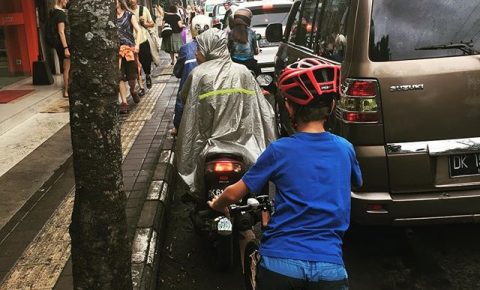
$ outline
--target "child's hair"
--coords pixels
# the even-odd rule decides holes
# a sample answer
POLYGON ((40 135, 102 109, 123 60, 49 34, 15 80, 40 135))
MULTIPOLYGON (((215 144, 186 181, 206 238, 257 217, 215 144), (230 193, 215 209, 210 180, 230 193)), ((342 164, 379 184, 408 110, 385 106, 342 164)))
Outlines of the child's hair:
POLYGON ((318 97, 314 99, 307 105, 302 106, 291 101, 287 100, 294 109, 294 122, 298 124, 299 123, 308 123, 314 121, 326 121, 331 113, 332 103, 336 94, 327 94, 318 99, 318 97))

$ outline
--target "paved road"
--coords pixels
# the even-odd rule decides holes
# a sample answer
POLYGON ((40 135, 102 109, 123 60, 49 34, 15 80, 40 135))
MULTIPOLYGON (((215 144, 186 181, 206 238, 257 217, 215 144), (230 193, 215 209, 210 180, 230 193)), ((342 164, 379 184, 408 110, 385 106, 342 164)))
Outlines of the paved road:
POLYGON ((190 289, 198 290, 203 289, 213 290, 218 289, 243 290, 242 277, 240 273, 239 262, 235 263, 236 267, 230 271, 220 271, 215 264, 215 254, 209 243, 194 233, 193 227, 189 219, 189 213, 192 208, 192 204, 186 204, 181 201, 181 197, 185 189, 182 183, 177 179, 177 183, 169 219, 168 220, 167 236, 162 250, 159 273, 158 289, 166 290, 175 289, 179 290, 190 289))
POLYGON ((352 285, 356 285, 355 289, 463 289, 467 290, 480 289, 480 250, 478 246, 480 242, 480 225, 450 225, 393 229, 373 229, 365 230, 357 229, 347 240, 345 253, 352 279, 352 285))
MULTIPOLYGON (((350 277, 350 289, 372 290, 377 289, 387 290, 394 289, 454 289, 469 290, 480 289, 480 225, 449 225, 408 228, 364 227, 353 227, 346 237, 344 248, 345 260, 350 277)), ((208 290, 216 289, 235 290, 243 289, 239 266, 229 272, 219 271, 216 267, 213 252, 207 243, 194 233, 188 215, 191 206, 182 202, 179 198, 185 189, 178 180, 175 197, 170 215, 166 240, 160 264, 158 290, 183 289, 208 290)))

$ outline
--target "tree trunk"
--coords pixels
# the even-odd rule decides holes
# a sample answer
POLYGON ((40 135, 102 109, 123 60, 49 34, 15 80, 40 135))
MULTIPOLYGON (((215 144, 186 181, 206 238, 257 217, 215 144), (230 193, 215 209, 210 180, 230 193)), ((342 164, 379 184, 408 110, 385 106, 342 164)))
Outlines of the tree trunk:
POLYGON ((126 198, 123 188, 121 167, 122 159, 118 103, 118 38, 116 24, 116 0, 73 0, 68 14, 71 28, 70 49, 72 61, 70 96, 70 118, 76 187, 75 200, 70 229, 74 285, 74 289, 132 289, 131 270, 131 246, 128 238, 125 208, 126 198))

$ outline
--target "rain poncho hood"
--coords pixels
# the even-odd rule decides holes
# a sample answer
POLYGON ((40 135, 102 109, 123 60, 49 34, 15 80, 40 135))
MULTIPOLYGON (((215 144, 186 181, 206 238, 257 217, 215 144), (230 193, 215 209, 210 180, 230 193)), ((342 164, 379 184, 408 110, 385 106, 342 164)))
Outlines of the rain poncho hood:
POLYGON ((187 79, 180 94, 185 105, 176 146, 177 167, 180 175, 189 187, 190 191, 196 199, 200 201, 205 200, 203 175, 204 170, 205 156, 216 153, 233 153, 241 155, 248 166, 253 164, 269 143, 275 140, 275 130, 274 113, 270 104, 265 98, 253 75, 245 66, 232 62, 228 51, 226 34, 218 29, 210 29, 197 37, 198 49, 208 60, 194 69, 187 79))
POLYGON ((217 59, 227 60, 231 57, 227 48, 228 41, 224 32, 214 28, 208 30, 199 36, 197 37, 198 47, 199 50, 206 59, 207 61, 217 59))

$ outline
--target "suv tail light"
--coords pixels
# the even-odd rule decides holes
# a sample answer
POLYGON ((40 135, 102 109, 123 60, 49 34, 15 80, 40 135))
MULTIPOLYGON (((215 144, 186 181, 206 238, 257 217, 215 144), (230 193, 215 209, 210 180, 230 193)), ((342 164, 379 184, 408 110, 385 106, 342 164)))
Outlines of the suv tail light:
POLYGON ((378 82, 373 80, 346 79, 344 87, 340 95, 340 99, 337 106, 337 111, 336 113, 338 118, 347 123, 378 123, 380 119, 379 109, 377 102, 377 96, 379 95, 378 82))

